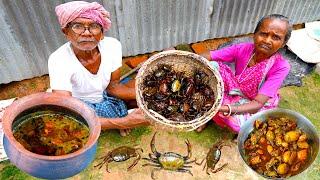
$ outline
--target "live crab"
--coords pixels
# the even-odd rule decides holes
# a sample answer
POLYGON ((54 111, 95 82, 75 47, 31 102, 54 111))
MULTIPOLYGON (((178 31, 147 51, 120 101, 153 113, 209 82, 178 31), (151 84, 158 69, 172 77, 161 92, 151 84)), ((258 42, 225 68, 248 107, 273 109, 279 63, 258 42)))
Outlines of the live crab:
POLYGON ((131 158, 132 157, 137 157, 134 161, 127 169, 128 171, 132 169, 138 162, 141 158, 139 151, 143 152, 142 148, 134 148, 126 146, 122 146, 108 152, 106 156, 101 157, 102 161, 94 167, 98 167, 100 169, 105 163, 106 167, 106 171, 110 173, 109 169, 108 168, 108 163, 115 161, 116 162, 120 162, 125 161, 131 158))
POLYGON ((209 176, 210 175, 209 170, 213 173, 217 173, 217 172, 222 170, 223 168, 227 166, 228 163, 223 164, 223 165, 216 169, 215 168, 216 164, 219 162, 221 155, 221 150, 223 146, 229 146, 230 148, 230 145, 227 145, 223 144, 223 141, 219 141, 212 146, 207 154, 206 158, 203 159, 200 163, 196 162, 196 164, 201 166, 205 159, 206 161, 204 166, 203 167, 203 171, 206 167, 206 172, 209 176))
POLYGON ((187 139, 185 142, 187 146, 188 150, 188 154, 185 156, 183 156, 179 154, 174 152, 170 152, 160 153, 156 150, 155 143, 155 137, 156 133, 154 133, 153 137, 150 143, 150 145, 152 153, 149 153, 149 158, 141 158, 148 161, 152 163, 148 163, 141 165, 143 166, 150 166, 157 167, 151 171, 151 178, 154 179, 154 172, 162 169, 167 170, 188 173, 193 176, 192 172, 188 169, 186 168, 191 168, 192 166, 185 165, 195 162, 196 160, 187 161, 191 158, 192 154, 192 151, 191 153, 192 148, 190 143, 187 139))

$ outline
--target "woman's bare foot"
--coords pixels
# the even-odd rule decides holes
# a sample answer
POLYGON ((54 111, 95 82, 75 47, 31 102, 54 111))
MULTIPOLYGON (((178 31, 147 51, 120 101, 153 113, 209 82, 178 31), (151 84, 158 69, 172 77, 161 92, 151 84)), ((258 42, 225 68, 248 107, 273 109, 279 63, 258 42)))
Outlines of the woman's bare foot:
POLYGON ((132 129, 119 129, 120 134, 123 138, 124 137, 130 134, 131 130, 132 129))
POLYGON ((196 129, 196 132, 200 133, 201 132, 207 127, 207 123, 203 125, 202 125, 196 129))

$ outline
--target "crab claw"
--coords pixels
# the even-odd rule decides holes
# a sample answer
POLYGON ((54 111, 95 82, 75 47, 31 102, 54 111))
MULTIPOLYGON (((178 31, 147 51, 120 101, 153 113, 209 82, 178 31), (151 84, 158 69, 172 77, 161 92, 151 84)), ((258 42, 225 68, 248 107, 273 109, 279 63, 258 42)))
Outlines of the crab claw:
POLYGON ((213 148, 218 148, 222 147, 224 142, 222 141, 224 140, 219 140, 219 141, 213 144, 212 147, 213 148))
POLYGON ((231 146, 230 145, 225 143, 223 140, 219 140, 217 143, 213 144, 213 148, 221 149, 222 147, 227 146, 231 148, 231 146))
POLYGON ((157 132, 155 132, 152 139, 150 143, 151 150, 156 157, 160 156, 160 154, 161 153, 157 152, 155 145, 155 136, 157 132))
POLYGON ((141 148, 135 148, 135 151, 141 151, 143 154, 143 149, 141 148))

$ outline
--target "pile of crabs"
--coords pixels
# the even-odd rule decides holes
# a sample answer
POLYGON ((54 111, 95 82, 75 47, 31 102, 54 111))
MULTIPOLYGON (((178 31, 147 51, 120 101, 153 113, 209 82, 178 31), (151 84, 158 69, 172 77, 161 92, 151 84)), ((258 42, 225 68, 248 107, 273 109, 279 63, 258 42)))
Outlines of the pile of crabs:
POLYGON ((213 91, 209 84, 209 77, 206 73, 199 69, 195 71, 194 75, 190 76, 187 76, 186 73, 180 72, 175 71, 170 65, 164 64, 160 64, 158 68, 144 78, 143 84, 144 88, 142 94, 148 109, 151 109, 156 112, 168 119, 179 122, 191 121, 192 120, 200 117, 206 112, 211 109, 213 105, 215 100, 215 96, 213 91))
MULTIPOLYGON (((164 169, 164 170, 175 171, 184 173, 188 173, 193 176, 193 175, 189 168, 192 168, 191 163, 195 163, 201 166, 205 160, 204 170, 206 166, 206 172, 209 176, 210 174, 209 172, 215 173, 223 169, 228 164, 226 163, 218 168, 214 168, 219 161, 221 156, 221 148, 224 146, 229 146, 220 141, 216 143, 212 146, 204 159, 200 162, 196 162, 196 159, 190 160, 192 156, 192 147, 188 139, 185 142, 187 146, 187 155, 183 156, 177 153, 173 152, 169 152, 161 153, 156 150, 155 143, 155 137, 156 133, 155 132, 150 143, 150 146, 152 153, 149 153, 147 158, 142 158, 148 162, 141 166, 150 166, 154 167, 151 173, 151 178, 155 180, 154 172, 164 169)), ((126 146, 121 146, 109 152, 104 156, 100 158, 101 162, 94 167, 102 168, 105 163, 106 167, 106 171, 109 172, 108 163, 115 161, 116 162, 120 162, 125 161, 132 157, 136 157, 133 163, 128 167, 128 171, 132 169, 138 162, 141 158, 140 151, 143 152, 142 148, 134 148, 126 146)))
POLYGON ((293 120, 287 117, 268 117, 264 123, 258 120, 255 121, 254 129, 244 144, 245 153, 248 157, 248 163, 255 171, 264 176, 274 178, 283 178, 298 174, 305 164, 311 151, 311 147, 308 142, 307 134, 297 127, 297 123, 293 120))

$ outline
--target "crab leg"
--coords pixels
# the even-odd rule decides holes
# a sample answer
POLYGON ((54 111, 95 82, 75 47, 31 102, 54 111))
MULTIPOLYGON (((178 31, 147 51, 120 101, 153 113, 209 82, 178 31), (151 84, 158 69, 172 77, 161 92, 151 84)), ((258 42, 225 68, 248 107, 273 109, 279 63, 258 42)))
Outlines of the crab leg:
POLYGON ((222 147, 227 146, 231 148, 231 145, 227 144, 223 144, 225 143, 221 140, 219 140, 215 145, 214 143, 213 147, 218 147, 218 149, 221 149, 222 147))
POLYGON ((155 145, 155 136, 157 132, 155 132, 152 139, 150 143, 151 150, 156 157, 160 156, 160 154, 161 153, 157 152, 155 145))
MULTIPOLYGON (((108 164, 114 160, 111 158, 109 159, 105 162, 106 166, 106 170, 109 174, 110 172, 108 168, 108 164)), ((101 167, 102 167, 102 166, 101 165, 101 167)))
POLYGON ((143 152, 143 149, 141 148, 135 148, 136 151, 141 150, 139 151, 143 152))
POLYGON ((107 155, 100 158, 98 159, 103 159, 100 163, 94 166, 94 167, 98 167, 98 169, 101 169, 104 164, 108 161, 110 160, 110 153, 111 155, 110 151, 107 155))
POLYGON ((132 163, 133 164, 129 166, 127 170, 128 171, 130 171, 138 162, 141 158, 140 154, 137 153, 138 155, 137 159, 132 163))
POLYGON ((190 174, 192 176, 193 176, 192 172, 190 170, 181 168, 181 169, 176 170, 179 172, 186 172, 190 174))
MULTIPOLYGON (((209 170, 208 172, 209 168, 207 166, 206 171, 206 172, 209 176, 210 175, 209 170)), ((206 163, 204 167, 203 170, 206 166, 206 163)))
POLYGON ((194 160, 190 161, 186 161, 185 164, 189 164, 197 161, 196 160, 195 158, 194 160))
POLYGON ((98 158, 99 160, 102 159, 104 160, 102 161, 106 161, 108 159, 106 158, 110 158, 109 157, 111 153, 112 152, 108 152, 106 155, 98 158))
POLYGON ((106 164, 106 160, 105 159, 98 164, 94 166, 95 168, 98 167, 98 169, 102 169, 101 168, 104 164, 105 162, 106 164))
POLYGON ((207 167, 207 163, 204 164, 203 171, 206 168, 207 174, 210 174, 208 173, 208 167, 207 167), (207 167, 207 168, 206 167, 207 167))
POLYGON ((162 169, 161 166, 160 168, 156 169, 158 168, 153 169, 151 173, 151 178, 154 179, 155 179, 154 174, 155 171, 158 171, 162 169))
POLYGON ((184 160, 187 160, 191 158, 192 154, 191 150, 192 152, 192 147, 188 139, 185 141, 185 142, 187 146, 188 150, 188 152, 187 156, 184 156, 184 160))
POLYGON ((183 168, 192 168, 192 166, 185 166, 184 164, 183 168))
POLYGON ((93 167, 98 167, 98 170, 99 168, 100 170, 106 161, 102 161, 104 162, 101 162, 98 164, 93 167))
POLYGON ((109 160, 106 164, 106 170, 109 174, 110 172, 108 168, 108 163, 113 161, 111 160, 109 160))
POLYGON ((200 166, 201 166, 205 159, 205 157, 200 163, 196 162, 195 163, 200 166))
POLYGON ((146 160, 154 163, 158 163, 158 161, 154 159, 144 158, 141 159, 146 160))
POLYGON ((223 168, 227 166, 228 163, 223 164, 221 167, 220 167, 215 170, 211 170, 212 173, 215 173, 222 170, 223 168))
POLYGON ((161 165, 159 164, 155 164, 147 163, 142 165, 143 167, 146 166, 161 167, 161 165))

